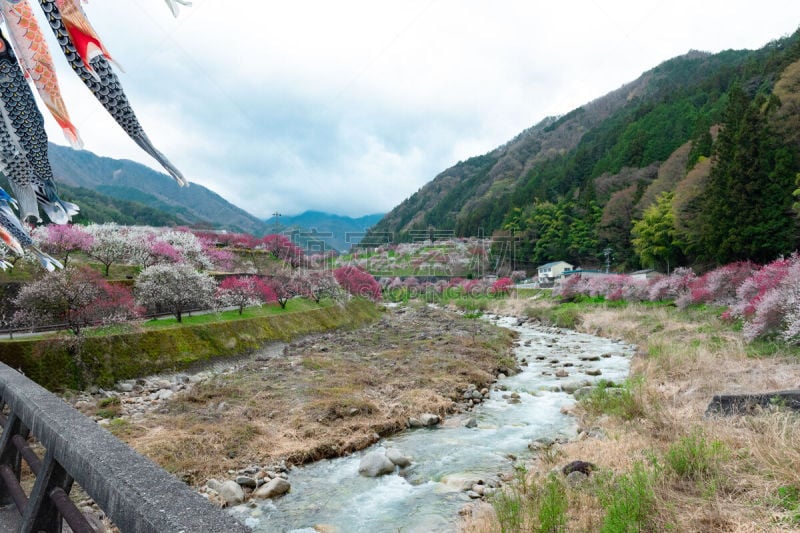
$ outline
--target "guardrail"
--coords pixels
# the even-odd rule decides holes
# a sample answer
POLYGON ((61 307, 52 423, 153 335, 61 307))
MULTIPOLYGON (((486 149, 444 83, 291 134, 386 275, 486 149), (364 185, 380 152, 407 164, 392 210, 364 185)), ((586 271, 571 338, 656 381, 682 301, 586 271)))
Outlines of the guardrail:
POLYGON ((89 533, 94 531, 68 497, 74 480, 89 495, 123 533, 244 533, 251 530, 214 506, 187 486, 116 438, 54 395, 6 365, 0 362, 0 404, 6 414, 0 419, 4 428, 0 437, 0 504, 15 503, 22 517, 18 532, 34 532, 61 533, 62 517, 75 533, 89 533), (33 488, 27 496, 19 483, 23 458, 37 477, 33 488), (47 451, 42 461, 28 445, 27 440, 32 434, 47 451))

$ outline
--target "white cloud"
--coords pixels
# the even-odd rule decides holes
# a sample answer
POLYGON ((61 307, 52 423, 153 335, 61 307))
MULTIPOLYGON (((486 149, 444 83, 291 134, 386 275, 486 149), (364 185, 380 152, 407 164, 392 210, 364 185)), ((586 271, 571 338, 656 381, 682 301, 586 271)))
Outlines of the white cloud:
MULTIPOLYGON (((757 9, 745 0, 696 2, 687 0, 530 2, 521 0, 414 0, 379 2, 362 0, 275 2, 259 0, 197 0, 174 20, 162 0, 93 0, 84 8, 126 73, 119 76, 146 131, 159 149, 190 177, 258 216, 266 217, 276 210, 288 215, 310 209, 357 215, 389 210, 449 165, 498 146, 548 115, 565 113, 624 84, 663 61, 692 49, 755 48, 796 29, 800 6, 795 0, 764 0, 757 9)), ((60 58, 56 56, 68 105, 89 149, 101 155, 133 159, 157 167, 121 132, 60 58)), ((63 142, 59 129, 47 118, 52 141, 63 142)))

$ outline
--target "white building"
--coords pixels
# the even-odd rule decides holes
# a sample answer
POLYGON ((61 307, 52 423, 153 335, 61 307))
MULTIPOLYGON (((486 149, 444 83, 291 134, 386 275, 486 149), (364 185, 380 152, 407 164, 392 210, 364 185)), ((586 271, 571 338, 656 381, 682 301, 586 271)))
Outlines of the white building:
POLYGON ((555 261, 557 262, 552 262, 542 265, 537 268, 538 272, 538 279, 540 283, 551 283, 562 276, 565 271, 574 269, 572 265, 563 261, 555 261))

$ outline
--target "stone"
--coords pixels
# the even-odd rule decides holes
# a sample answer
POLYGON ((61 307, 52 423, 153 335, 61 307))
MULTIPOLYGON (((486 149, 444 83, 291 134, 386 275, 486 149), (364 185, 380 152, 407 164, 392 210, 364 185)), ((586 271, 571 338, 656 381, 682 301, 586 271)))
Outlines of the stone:
POLYGON ((244 487, 253 488, 257 487, 257 480, 251 477, 247 476, 238 476, 235 480, 237 484, 244 487))
POLYGON ((383 450, 377 450, 368 453, 361 459, 358 470, 360 474, 366 477, 377 477, 379 476, 393 473, 396 465, 388 458, 383 450))
POLYGON ((117 391, 122 392, 128 393, 133 391, 135 385, 135 381, 119 381, 115 387, 117 391))
POLYGON ((413 418, 409 418, 408 425, 411 428, 420 428, 424 426, 421 420, 411 417, 413 418))
POLYGON ((174 392, 170 389, 161 389, 157 394, 157 399, 162 400, 169 400, 174 394, 174 392))
POLYGON ((581 400, 588 397, 595 388, 591 386, 586 387, 582 387, 574 391, 573 395, 576 400, 581 400))
POLYGON ((467 428, 476 428, 478 424, 477 420, 475 417, 471 417, 465 424, 466 429, 467 428))
POLYGON ((481 497, 485 495, 485 491, 486 487, 484 485, 480 484, 474 484, 472 487, 472 491, 476 493, 481 497))
POLYGON ((239 484, 232 480, 228 480, 221 484, 219 491, 219 496, 230 506, 236 505, 243 502, 245 497, 243 490, 239 484))
POLYGON ((589 370, 585 370, 585 374, 591 376, 598 376, 602 375, 602 371, 599 369, 587 369, 589 370))
POLYGON ((216 479, 212 478, 207 481, 206 486, 210 489, 218 493, 221 489, 222 487, 222 482, 221 482, 216 479))
POLYGON ((280 477, 276 477, 256 490, 253 494, 253 497, 259 499, 268 499, 280 496, 290 491, 291 485, 288 481, 280 477))
POLYGON ((403 454, 401 451, 395 448, 390 448, 386 451, 385 455, 393 464, 403 468, 410 466, 411 462, 411 459, 403 454))
POLYGON ((570 375, 569 374, 566 370, 562 369, 558 369, 555 373, 555 376, 558 378, 562 378, 567 377, 570 375))
POLYGON ((474 499, 480 499, 481 497, 481 495, 476 492, 472 490, 471 490, 466 493, 469 498, 474 499))
POLYGON ((561 383, 561 387, 564 392, 571 394, 583 387, 591 386, 590 382, 586 380, 574 380, 570 381, 566 381, 561 383))
POLYGON ((429 427, 437 425, 440 421, 439 415, 428 413, 426 413, 420 416, 420 421, 423 426, 429 427))
POLYGON ((588 478, 589 474, 597 467, 593 464, 585 461, 577 460, 569 463, 562 468, 562 472, 565 476, 569 476, 572 472, 579 472, 585 474, 588 478))

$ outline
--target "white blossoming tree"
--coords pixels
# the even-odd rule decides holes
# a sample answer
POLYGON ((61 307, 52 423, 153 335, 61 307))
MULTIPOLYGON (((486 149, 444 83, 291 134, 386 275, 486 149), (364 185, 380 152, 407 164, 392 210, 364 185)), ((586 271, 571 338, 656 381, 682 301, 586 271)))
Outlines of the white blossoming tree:
POLYGON ((148 267, 141 272, 135 284, 134 291, 138 304, 152 310, 162 309, 172 313, 178 322, 182 321, 183 314, 188 310, 199 308, 213 308, 216 289, 216 283, 214 279, 206 274, 198 271, 192 266, 184 264, 178 264, 166 265, 160 264, 148 267))
POLYGON ((131 260, 136 250, 135 244, 136 240, 130 233, 129 229, 112 223, 97 225, 90 225, 86 229, 93 238, 86 252, 90 256, 105 266, 104 275, 108 277, 111 264, 124 263, 131 260))

